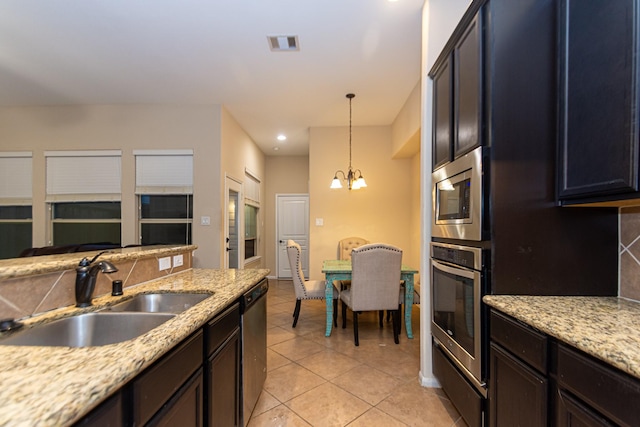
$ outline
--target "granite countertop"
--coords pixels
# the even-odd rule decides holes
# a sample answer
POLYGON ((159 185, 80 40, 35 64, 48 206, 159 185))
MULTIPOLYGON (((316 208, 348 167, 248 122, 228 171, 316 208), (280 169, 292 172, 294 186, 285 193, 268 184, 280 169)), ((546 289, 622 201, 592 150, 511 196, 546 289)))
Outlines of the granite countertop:
POLYGON ((486 304, 570 345, 607 363, 635 377, 640 379, 640 303, 615 297, 528 296, 488 295, 482 299, 486 304))
POLYGON ((66 270, 74 270, 78 264, 78 260, 85 256, 90 259, 96 255, 103 252, 99 260, 106 260, 112 262, 117 262, 155 257, 156 256, 168 256, 198 249, 196 245, 159 245, 155 246, 140 246, 124 248, 109 249, 105 251, 99 251, 77 252, 55 255, 51 255, 8 259, 0 260, 0 280, 9 279, 66 270))
POLYGON ((226 306, 267 275, 269 269, 228 270, 193 269, 126 289, 122 297, 103 296, 94 299, 94 306, 84 309, 65 307, 25 320, 26 327, 38 323, 83 312, 92 311, 124 300, 140 293, 159 292, 211 292, 212 296, 136 339, 105 346, 82 348, 54 347, 0 346, 0 402, 0 426, 58 426, 71 424, 87 413, 169 350, 203 325, 226 306))

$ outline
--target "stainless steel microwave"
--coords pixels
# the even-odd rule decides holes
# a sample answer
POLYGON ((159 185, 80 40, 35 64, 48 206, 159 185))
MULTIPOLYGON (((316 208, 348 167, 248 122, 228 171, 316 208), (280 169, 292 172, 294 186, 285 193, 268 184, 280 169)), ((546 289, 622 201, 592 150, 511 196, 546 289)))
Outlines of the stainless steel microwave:
POLYGON ((456 159, 433 172, 432 181, 433 212, 432 217, 432 236, 437 237, 477 241, 482 240, 482 199, 483 195, 482 172, 482 162, 483 152, 481 146, 456 159))

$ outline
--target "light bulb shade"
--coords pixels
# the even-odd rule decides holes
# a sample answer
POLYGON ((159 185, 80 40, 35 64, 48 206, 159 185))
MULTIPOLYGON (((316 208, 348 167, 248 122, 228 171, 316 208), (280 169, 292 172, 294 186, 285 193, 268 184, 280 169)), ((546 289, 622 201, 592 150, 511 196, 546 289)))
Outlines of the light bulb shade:
POLYGON ((367 185, 364 178, 361 175, 356 181, 354 185, 357 185, 359 189, 360 188, 367 187, 367 185))
POLYGON ((337 176, 337 174, 332 181, 332 182, 330 186, 331 189, 338 189, 342 188, 342 186, 341 182, 337 176))
POLYGON ((360 189, 361 187, 359 180, 354 180, 351 186, 351 189, 356 190, 360 189))

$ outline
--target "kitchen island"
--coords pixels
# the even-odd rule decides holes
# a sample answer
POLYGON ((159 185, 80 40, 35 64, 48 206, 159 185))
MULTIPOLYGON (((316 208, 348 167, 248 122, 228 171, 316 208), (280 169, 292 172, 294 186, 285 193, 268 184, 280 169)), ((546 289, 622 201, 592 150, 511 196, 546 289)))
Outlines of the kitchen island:
POLYGON ((0 385, 0 400, 0 426, 55 426, 68 425, 78 420, 198 329, 268 274, 267 269, 228 270, 192 269, 186 271, 127 288, 123 296, 115 297, 107 294, 94 299, 93 306, 81 310, 73 306, 56 309, 24 320, 26 326, 72 315, 102 309, 141 293, 162 292, 212 293, 210 297, 145 334, 135 339, 112 345, 80 348, 56 347, 0 346, 0 385))

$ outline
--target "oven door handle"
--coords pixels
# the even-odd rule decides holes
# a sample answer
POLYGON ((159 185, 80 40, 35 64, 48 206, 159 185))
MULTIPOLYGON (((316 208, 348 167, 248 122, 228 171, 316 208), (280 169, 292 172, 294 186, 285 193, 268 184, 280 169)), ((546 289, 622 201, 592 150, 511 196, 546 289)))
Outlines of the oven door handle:
POLYGON ((460 276, 474 280, 478 280, 480 277, 480 272, 457 265, 431 259, 433 267, 450 274, 460 276))

